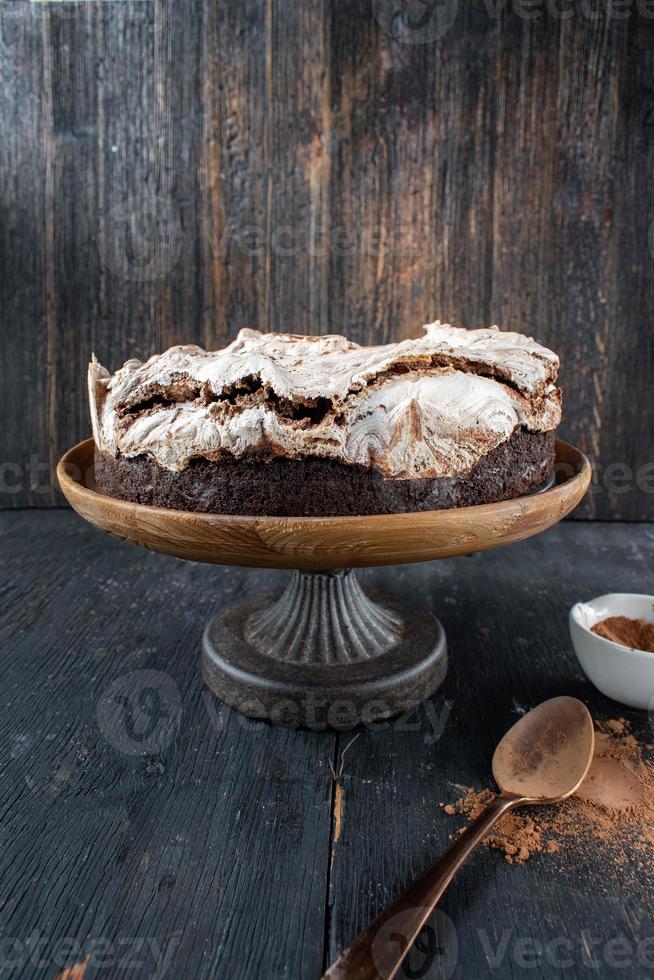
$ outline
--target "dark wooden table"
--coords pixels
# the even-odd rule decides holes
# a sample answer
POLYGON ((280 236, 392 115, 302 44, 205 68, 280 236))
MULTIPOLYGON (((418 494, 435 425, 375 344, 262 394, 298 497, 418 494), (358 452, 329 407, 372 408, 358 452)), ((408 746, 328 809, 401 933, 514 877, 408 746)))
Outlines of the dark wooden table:
MULTIPOLYGON (((492 747, 522 709, 561 692, 582 697, 598 718, 627 717, 640 737, 652 741, 648 718, 601 697, 580 674, 567 635, 567 610, 574 600, 610 591, 653 591, 654 527, 650 525, 566 523, 531 541, 490 553, 424 565, 362 572, 362 580, 417 597, 438 613, 447 629, 451 655, 449 678, 436 698, 412 717, 362 732, 340 761, 354 733, 291 731, 249 721, 222 707, 203 689, 197 666, 202 626, 217 608, 264 584, 280 584, 287 573, 194 565, 134 548, 99 534, 67 511, 0 513, 2 650, 0 825, 0 977, 54 977, 66 967, 81 963, 64 977, 284 978, 313 980, 379 909, 441 850, 461 819, 444 815, 436 805, 455 796, 454 784, 488 785, 492 747)), ((643 873, 625 889, 588 848, 512 866, 485 848, 477 853, 447 893, 441 907, 456 929, 455 961, 438 956, 427 977, 642 977, 654 972, 653 876, 643 873)))

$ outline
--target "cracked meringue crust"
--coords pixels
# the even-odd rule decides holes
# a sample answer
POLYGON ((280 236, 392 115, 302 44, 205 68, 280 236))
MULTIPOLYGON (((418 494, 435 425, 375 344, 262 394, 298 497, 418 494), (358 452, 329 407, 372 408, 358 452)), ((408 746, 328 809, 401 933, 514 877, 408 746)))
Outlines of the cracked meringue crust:
MULTIPOLYGON (((130 360, 112 376, 94 359, 89 368, 89 392, 94 437, 100 461, 99 473, 105 475, 118 496, 121 483, 111 462, 123 464, 124 487, 132 482, 134 464, 148 468, 148 483, 156 482, 158 472, 174 498, 171 479, 193 472, 195 484, 203 464, 212 464, 214 475, 241 462, 243 479, 256 481, 252 464, 264 467, 260 478, 289 478, 288 462, 310 464, 316 483, 328 475, 321 462, 387 484, 440 480, 459 481, 477 478, 481 461, 505 444, 520 448, 514 465, 541 475, 545 459, 550 459, 553 440, 528 438, 554 432, 561 418, 561 395, 556 383, 559 362, 555 354, 529 338, 497 329, 467 330, 438 323, 426 325, 423 337, 382 346, 362 347, 338 335, 312 337, 244 330, 222 351, 207 352, 193 345, 177 346, 144 362, 130 360)), ((525 479, 524 472, 509 494, 514 495, 525 479)))

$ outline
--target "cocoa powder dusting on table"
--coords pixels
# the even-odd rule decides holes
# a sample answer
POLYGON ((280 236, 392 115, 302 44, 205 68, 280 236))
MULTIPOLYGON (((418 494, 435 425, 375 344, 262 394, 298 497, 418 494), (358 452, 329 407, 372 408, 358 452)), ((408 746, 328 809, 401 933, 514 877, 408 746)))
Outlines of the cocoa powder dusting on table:
POLYGON ((629 648, 644 651, 654 652, 654 625, 642 619, 633 619, 622 616, 615 616, 603 619, 591 627, 591 631, 604 638, 629 648))
MULTIPOLYGON (((621 718, 603 723, 597 728, 593 763, 584 783, 573 797, 556 805, 524 807, 506 814, 483 843, 500 851, 508 863, 523 863, 536 853, 556 854, 567 845, 589 843, 615 865, 621 866, 640 860, 651 862, 654 857, 654 766, 643 756, 644 748, 629 732, 629 723, 621 718)), ((464 815, 470 823, 497 794, 487 789, 478 792, 469 787, 458 787, 463 793, 454 803, 439 804, 447 815, 464 815)))

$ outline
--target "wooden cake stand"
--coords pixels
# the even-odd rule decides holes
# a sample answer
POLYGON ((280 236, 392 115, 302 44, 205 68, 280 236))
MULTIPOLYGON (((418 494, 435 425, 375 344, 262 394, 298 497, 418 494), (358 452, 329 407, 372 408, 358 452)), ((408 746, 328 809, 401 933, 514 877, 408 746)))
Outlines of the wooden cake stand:
POLYGON ((255 517, 203 514, 141 505, 107 496, 95 488, 93 471, 94 442, 90 438, 68 451, 59 462, 57 474, 64 496, 81 517, 110 534, 146 548, 190 560, 220 564, 295 569, 289 585, 281 592, 257 594, 221 611, 208 624, 203 637, 201 665, 205 683, 223 701, 250 716, 287 724, 343 728, 390 717, 430 697, 442 682, 448 669, 444 628, 432 614, 399 597, 362 589, 352 568, 415 562, 467 554, 518 541, 547 529, 569 514, 584 496, 592 476, 589 462, 579 450, 557 440, 556 480, 549 488, 512 500, 466 508, 362 517, 255 517))

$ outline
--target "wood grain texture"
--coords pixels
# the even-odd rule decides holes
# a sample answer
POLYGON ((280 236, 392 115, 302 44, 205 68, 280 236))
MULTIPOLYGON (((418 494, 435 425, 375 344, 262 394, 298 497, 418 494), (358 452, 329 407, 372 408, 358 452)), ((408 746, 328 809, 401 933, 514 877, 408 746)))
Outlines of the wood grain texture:
MULTIPOLYGON (((451 661, 448 677, 429 709, 379 733, 363 732, 351 746, 349 733, 339 735, 339 760, 346 746, 330 874, 329 925, 330 945, 325 963, 331 963, 365 926, 450 843, 449 836, 463 824, 461 817, 443 815, 436 804, 457 800, 461 783, 480 789, 491 786, 490 761, 497 742, 523 711, 550 697, 566 694, 583 699, 596 719, 628 718, 642 744, 651 743, 651 730, 644 712, 630 711, 597 693, 581 673, 571 648, 566 622, 568 608, 580 597, 591 597, 616 588, 638 592, 654 546, 654 529, 648 527, 566 524, 509 548, 462 559, 372 573, 376 582, 391 574, 394 589, 407 596, 419 593, 445 624, 451 661)), ((628 886, 621 870, 599 853, 595 843, 582 838, 558 857, 536 857, 520 868, 508 865, 499 854, 482 849, 449 888, 439 907, 455 926, 457 955, 455 968, 449 973, 451 943, 437 956, 427 977, 483 978, 582 977, 591 969, 608 978, 639 977, 636 944, 654 933, 650 896, 654 894, 651 860, 639 861, 623 840, 634 873, 628 886), (622 937, 631 948, 631 959, 617 965, 600 936, 622 937), (572 951, 562 966, 553 951, 558 948, 572 951), (521 958, 525 948, 536 949, 536 956, 521 958)), ((425 962, 424 948, 411 962, 416 973, 425 962)))
POLYGON ((79 521, 67 538, 76 569, 62 573, 60 546, 44 546, 57 525, 20 523, 33 516, 61 519, 64 513, 3 516, 0 528, 8 576, 3 591, 2 643, 14 666, 6 658, 1 731, 9 749, 3 756, 3 784, 11 771, 12 792, 2 794, 3 885, 0 902, 3 933, 24 943, 35 929, 45 939, 38 971, 27 946, 12 948, 11 976, 32 977, 45 968, 51 978, 64 966, 53 958, 60 954, 81 962, 91 953, 84 980, 102 975, 253 978, 318 976, 322 964, 325 890, 330 827, 332 735, 300 734, 241 720, 203 691, 199 670, 199 646, 204 622, 226 594, 238 597, 244 582, 214 569, 207 578, 196 578, 199 567, 118 545, 100 546, 79 521), (99 724, 98 705, 127 674, 126 693, 149 687, 161 697, 152 718, 159 731, 160 750, 152 754, 137 738, 148 727, 136 709, 132 755, 116 740, 123 728, 99 724), (63 937, 81 942, 80 952, 58 950, 63 937), (90 671, 82 684, 74 662, 79 655, 90 671), (113 946, 103 966, 102 947, 96 937, 109 938, 113 946), (21 663, 29 686, 19 695, 21 663), (14 856, 8 859, 6 841, 17 844, 14 856), (72 697, 67 705, 60 699, 66 690, 72 697), (15 698, 16 711, 4 712, 15 698), (129 580, 130 599, 121 584, 129 580), (33 846, 38 835, 45 850, 33 846))
POLYGON ((65 497, 81 517, 110 534, 143 547, 190 560, 249 566, 322 570, 414 562, 466 554, 498 547, 542 532, 568 515, 581 502, 591 480, 590 463, 578 450, 557 440, 556 448, 557 483, 547 491, 485 505, 413 513, 352 517, 257 517, 208 514, 160 508, 117 499, 95 489, 93 474, 94 441, 90 438, 63 455, 56 472, 65 497))
POLYGON ((254 0, 246 4, 159 0, 153 2, 33 4, 18 0, 0 5, 0 269, 2 441, 0 507, 63 503, 54 480, 54 464, 63 451, 89 433, 83 371, 92 349, 111 369, 180 341, 220 346, 242 326, 310 332, 343 331, 362 343, 415 335, 421 323, 437 317, 473 327, 494 322, 532 334, 561 353, 565 405, 563 436, 589 454, 597 472, 593 490, 575 516, 645 520, 654 513, 654 427, 642 423, 652 408, 654 355, 650 316, 654 295, 654 198, 648 177, 654 162, 654 22, 644 1, 607 14, 607 5, 448 3, 457 15, 441 36, 429 41, 389 14, 393 0, 355 0, 347 4, 254 0))
MULTIPOLYGON (((103 536, 69 512, 0 514, 2 553, 0 644, 3 654, 0 732, 5 749, 0 762, 0 917, 7 974, 20 980, 54 975, 88 959, 83 980, 112 976, 143 980, 157 976, 254 980, 314 980, 364 925, 445 847, 459 823, 436 806, 456 796, 455 783, 489 786, 492 748, 522 710, 560 693, 581 697, 598 720, 626 716, 640 741, 652 742, 647 716, 604 699, 580 676, 567 633, 567 610, 574 601, 613 590, 641 591, 654 559, 654 526, 565 523, 534 539, 472 557, 360 572, 363 583, 399 593, 437 613, 446 627, 451 657, 448 679, 429 709, 391 725, 353 732, 287 731, 221 711, 201 687, 197 660, 204 623, 215 611, 245 595, 285 584, 287 573, 184 563, 103 536), (161 737, 157 749, 131 755, 122 750, 97 710, 110 693, 135 694, 154 682, 140 671, 157 671, 173 685, 159 687, 167 710, 179 699, 181 714, 153 714, 161 737), (167 971, 155 972, 160 954, 167 956, 167 971)), ((629 863, 618 872, 583 840, 561 855, 537 855, 523 866, 508 866, 500 853, 481 850, 451 886, 441 906, 458 931, 456 979, 514 978, 640 980, 650 972, 636 960, 635 943, 654 938, 652 866, 629 863), (617 936, 632 944, 624 966, 612 967, 604 952, 617 936), (520 939, 541 944, 537 967, 520 965, 520 939), (569 967, 553 964, 559 939, 572 941, 569 967), (583 957, 589 947, 600 966, 594 970, 583 957)))

